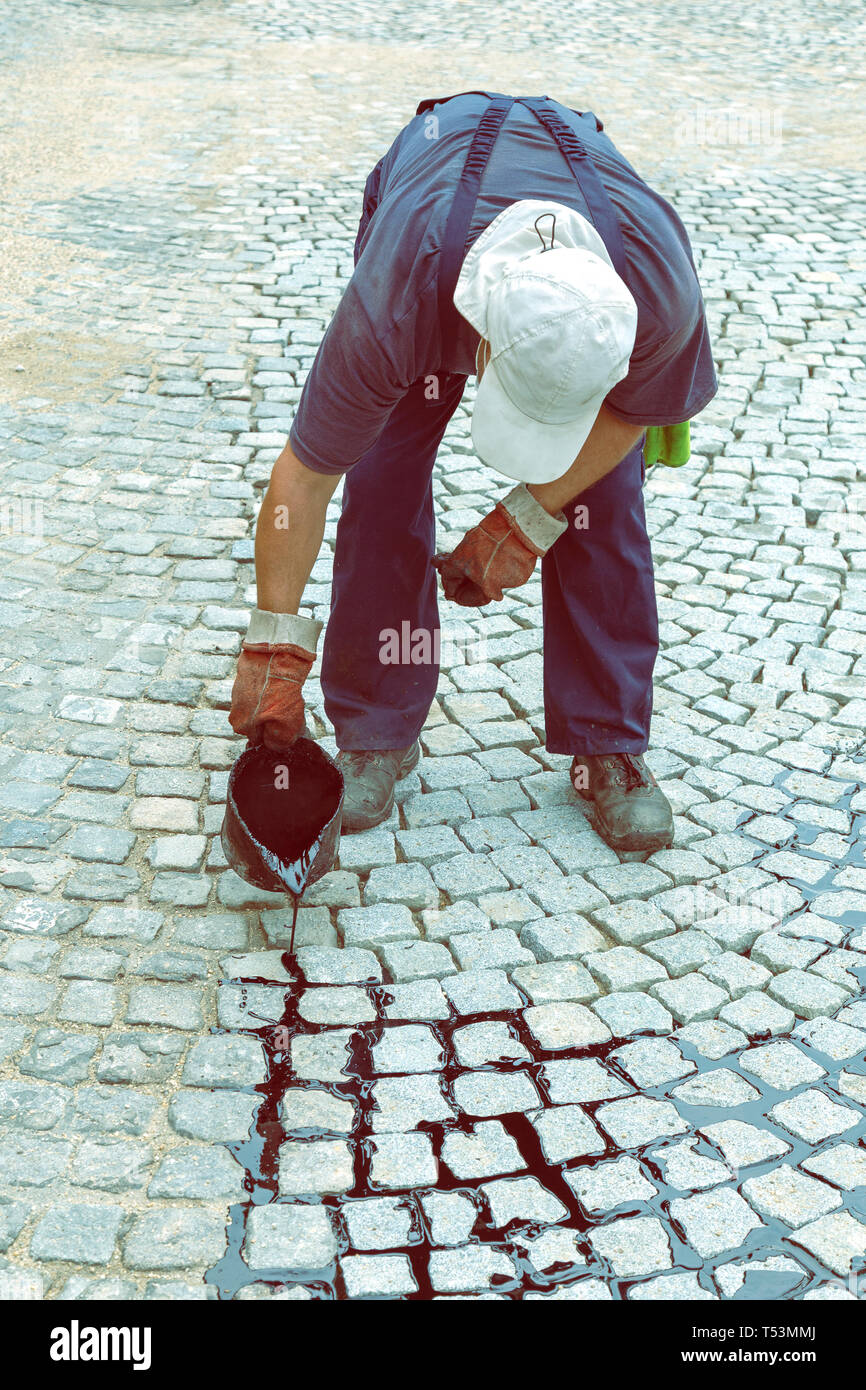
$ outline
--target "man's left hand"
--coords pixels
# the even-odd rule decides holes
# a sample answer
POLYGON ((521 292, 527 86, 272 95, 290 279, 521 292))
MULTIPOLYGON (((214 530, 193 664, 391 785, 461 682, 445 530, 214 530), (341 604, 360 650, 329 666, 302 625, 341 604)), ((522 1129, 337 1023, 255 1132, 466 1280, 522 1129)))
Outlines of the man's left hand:
POLYGON ((463 606, 481 606, 503 598, 504 590, 518 587, 528 581, 539 557, 543 556, 567 526, 564 515, 550 515, 522 484, 510 493, 475 527, 469 530, 451 554, 434 556, 433 565, 440 573, 446 598, 463 606))

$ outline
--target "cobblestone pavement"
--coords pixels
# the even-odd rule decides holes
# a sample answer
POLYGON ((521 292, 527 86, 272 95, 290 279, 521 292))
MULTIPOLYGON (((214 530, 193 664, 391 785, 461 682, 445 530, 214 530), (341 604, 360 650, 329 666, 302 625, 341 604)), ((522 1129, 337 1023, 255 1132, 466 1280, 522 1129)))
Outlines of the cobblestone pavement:
MULTIPOLYGON (((286 3, 120 3, 7 0, 0 9, 4 171, 0 436, 3 450, 0 861, 0 1292, 42 1289, 55 1298, 855 1298, 866 1254, 866 694, 866 481, 861 450, 866 404, 862 155, 855 140, 859 6, 849 3, 645 7, 635 3, 318 6, 301 17, 286 3), (562 759, 543 751, 540 582, 475 617, 443 604, 446 667, 423 739, 424 756, 386 826, 344 840, 339 867, 312 890, 301 912, 297 958, 288 959, 285 901, 249 888, 225 866, 218 839, 228 769, 239 749, 225 718, 234 663, 252 599, 251 533, 257 493, 282 445, 306 369, 348 274, 364 175, 422 96, 484 81, 594 106, 627 153, 674 200, 692 235, 714 334, 722 390, 696 426, 693 462, 647 480, 662 626, 650 763, 676 809, 676 846, 642 863, 619 861, 581 816, 562 759)), ((436 467, 441 549, 480 519, 500 489, 469 450, 467 393, 436 467)), ((326 616, 336 499, 306 606, 326 616)), ((329 739, 316 678, 308 687, 318 735, 329 739)))

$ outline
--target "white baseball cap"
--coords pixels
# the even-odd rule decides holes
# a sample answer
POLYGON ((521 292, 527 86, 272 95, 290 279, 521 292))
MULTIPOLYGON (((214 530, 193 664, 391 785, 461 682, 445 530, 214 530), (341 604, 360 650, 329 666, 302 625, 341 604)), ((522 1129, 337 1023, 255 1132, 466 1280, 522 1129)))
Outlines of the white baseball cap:
POLYGON ((454 295, 455 307, 490 345, 491 355, 478 386, 471 427, 473 444, 481 460, 500 473, 523 482, 542 483, 562 477, 579 453, 610 390, 627 374, 637 326, 637 306, 594 226, 576 210, 548 200, 519 200, 500 213, 478 237, 463 262, 454 295))

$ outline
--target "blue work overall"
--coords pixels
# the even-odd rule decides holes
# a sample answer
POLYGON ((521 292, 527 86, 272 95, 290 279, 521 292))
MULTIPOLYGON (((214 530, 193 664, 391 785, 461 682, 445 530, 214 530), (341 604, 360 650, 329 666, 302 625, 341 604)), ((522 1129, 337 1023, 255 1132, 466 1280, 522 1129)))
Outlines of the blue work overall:
MULTIPOLYGON (((463 392, 467 376, 439 372, 439 401, 425 399, 425 372, 393 410, 378 440, 347 473, 336 540, 330 617, 323 652, 322 681, 326 712, 334 728, 338 747, 348 750, 404 749, 418 737, 435 696, 439 662, 382 662, 383 632, 438 632, 437 575, 431 564, 435 543, 432 474, 438 448, 463 392)), ((542 561, 544 700, 547 750, 562 754, 641 753, 647 749, 652 702, 652 674, 658 648, 658 627, 651 551, 642 500, 643 459, 640 441, 611 473, 579 496, 588 511, 588 527, 569 526, 542 561)), ((621 232, 614 209, 584 146, 546 98, 513 98, 494 95, 476 130, 455 195, 441 247, 438 290, 443 340, 456 321, 453 294, 483 173, 501 124, 516 99, 529 108, 555 139, 579 185, 591 217, 619 274, 625 279, 621 232)), ((375 179, 368 181, 358 242, 376 206, 375 179)))

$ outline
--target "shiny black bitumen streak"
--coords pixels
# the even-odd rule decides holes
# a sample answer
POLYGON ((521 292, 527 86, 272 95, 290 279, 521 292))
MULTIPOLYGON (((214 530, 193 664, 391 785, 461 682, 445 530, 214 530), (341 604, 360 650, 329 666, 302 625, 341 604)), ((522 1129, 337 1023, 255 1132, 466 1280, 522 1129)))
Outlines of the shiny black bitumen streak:
MULTIPOLYGON (((734 1177, 735 1185, 785 1164, 796 1165, 808 1156, 841 1143, 866 1143, 866 1112, 837 1088, 841 1070, 866 1074, 866 1056, 836 1061, 797 1036, 796 1046, 824 1068, 826 1076, 788 1091, 778 1091, 749 1073, 747 1079, 761 1094, 749 1103, 731 1107, 694 1106, 675 1099, 688 1133, 655 1139, 634 1150, 621 1150, 601 1131, 605 1152, 550 1165, 535 1130, 526 1114, 495 1116, 517 1144, 526 1166, 519 1172, 464 1180, 452 1175, 440 1157, 446 1133, 470 1130, 481 1118, 462 1115, 443 1123, 419 1124, 418 1131, 429 1133, 440 1168, 435 1190, 465 1193, 478 1211, 470 1241, 507 1251, 517 1269, 514 1278, 494 1278, 493 1291, 519 1301, 528 1291, 546 1291, 590 1277, 605 1279, 615 1299, 623 1299, 639 1280, 618 1278, 587 1241, 595 1227, 619 1216, 655 1216, 662 1222, 671 1244, 674 1271, 695 1271, 701 1287, 716 1293, 712 1272, 732 1261, 760 1262, 775 1254, 796 1262, 799 1270, 749 1272, 735 1300, 798 1299, 812 1286, 828 1281, 828 1271, 796 1243, 796 1231, 770 1218, 735 1249, 704 1261, 687 1242, 670 1209, 672 1200, 693 1195, 667 1185, 656 1152, 685 1139, 696 1139, 695 1153, 719 1160, 723 1156, 699 1131, 723 1119, 741 1119, 781 1138, 790 1148, 784 1156, 751 1166, 734 1177), (569 1215, 554 1227, 575 1230, 586 1265, 560 1265, 541 1273, 533 1268, 520 1243, 552 1227, 518 1222, 496 1229, 480 1186, 496 1177, 532 1175, 564 1204, 569 1215), (585 1211, 564 1179, 563 1171, 596 1165, 629 1152, 660 1191, 653 1198, 595 1214, 585 1211), (807 1089, 817 1089, 861 1116, 855 1128, 813 1146, 797 1139, 768 1116, 774 1105, 807 1089)), ((354 1152, 354 1183, 347 1194, 287 1199, 323 1204, 332 1212, 340 1255, 351 1252, 340 1210, 350 1201, 374 1195, 396 1196, 412 1210, 412 1238, 399 1252, 409 1259, 418 1288, 411 1300, 434 1298, 427 1265, 432 1242, 417 1190, 373 1189, 369 1181, 369 1139, 374 1136, 371 1050, 386 1028, 408 1021, 385 1019, 384 1010, 391 998, 388 986, 366 981, 366 989, 377 1009, 376 1021, 356 1027, 344 1083, 305 1082, 294 1075, 285 1041, 298 1034, 328 1031, 299 1017, 298 1002, 308 985, 294 955, 282 958, 293 980, 280 1024, 243 1030, 261 1038, 268 1059, 267 1080, 256 1089, 263 1099, 247 1142, 229 1147, 246 1169, 247 1200, 231 1208, 226 1254, 205 1277, 227 1299, 249 1283, 265 1283, 277 1288, 301 1284, 317 1298, 342 1299, 347 1296, 337 1264, 298 1275, 282 1269, 251 1272, 240 1254, 250 1206, 278 1199, 278 1147, 289 1137, 301 1140, 326 1137, 323 1131, 284 1131, 279 1118, 280 1100, 288 1086, 322 1089, 355 1102, 356 1120, 350 1139, 354 1152)), ((542 1073, 548 1060, 597 1058, 635 1094, 666 1101, 681 1080, 637 1090, 612 1054, 636 1035, 593 1047, 544 1052, 533 1039, 519 1011, 426 1022, 439 1039, 445 1061, 439 1073, 448 1099, 455 1076, 466 1069, 457 1063, 450 1038, 454 1029, 472 1022, 503 1020, 534 1060, 493 1063, 472 1069, 505 1072, 523 1069, 532 1077, 546 1107, 552 1104, 542 1073)), ((848 837, 849 851, 841 862, 827 861, 827 872, 817 884, 796 883, 806 903, 787 920, 794 923, 818 896, 839 886, 832 883, 841 866, 863 865, 866 840, 860 833, 866 817, 856 815, 848 837)), ((737 1052, 711 1062, 685 1041, 675 1039, 685 1058, 695 1063, 696 1075, 736 1066, 737 1052)), ((789 848, 805 853, 822 828, 802 822, 789 848)), ((842 1192, 840 1209, 866 1218, 863 1194, 842 1192)), ((864 927, 862 914, 848 913, 836 919, 842 927, 864 927)), ((755 864, 775 850, 755 840, 755 864)), ((582 1110, 590 1117, 607 1101, 580 1102, 582 1110)), ((774 1042, 769 1036, 751 1039, 751 1048, 774 1042)), ((851 971, 866 985, 866 967, 851 971)), ((849 790, 837 805, 847 808, 852 794, 849 790)), ((747 836, 750 816, 739 832, 747 836)))
MULTIPOLYGON (((866 1137, 866 1119, 842 1136, 815 1147, 798 1140, 767 1117, 770 1109, 798 1091, 778 1092, 750 1075, 748 1080, 761 1091, 760 1099, 735 1107, 692 1106, 677 1100, 677 1107, 689 1127, 688 1134, 654 1140, 631 1152, 660 1191, 652 1198, 598 1214, 585 1212, 563 1176, 563 1171, 596 1165, 624 1153, 607 1137, 605 1152, 554 1165, 547 1162, 536 1131, 525 1114, 495 1116, 515 1141, 527 1165, 520 1172, 498 1176, 534 1176, 567 1207, 568 1217, 555 1225, 577 1231, 587 1265, 558 1266, 543 1273, 536 1271, 519 1247, 520 1237, 532 1238, 551 1226, 513 1222, 508 1228, 495 1228, 480 1186, 498 1174, 471 1180, 456 1178, 440 1160, 436 1190, 462 1192, 474 1202, 478 1213, 470 1240, 507 1251, 518 1268, 514 1278, 494 1278, 493 1290, 519 1300, 528 1290, 551 1291, 559 1284, 593 1276, 606 1279, 615 1298, 624 1298, 636 1280, 618 1278, 586 1241, 594 1227, 616 1216, 657 1216, 671 1240, 675 1271, 695 1270, 703 1287, 713 1291, 712 1269, 733 1259, 761 1260, 772 1254, 783 1254, 800 1265, 801 1274, 759 1272, 749 1277, 736 1298, 785 1298, 801 1296, 808 1287, 826 1280, 827 1272, 805 1251, 789 1242, 790 1228, 772 1220, 751 1234, 738 1249, 705 1261, 688 1245, 670 1213, 670 1201, 690 1194, 667 1186, 653 1152, 695 1135, 701 1127, 730 1117, 753 1123, 785 1140, 792 1148, 781 1161, 795 1165, 811 1153, 839 1142, 856 1143, 866 1137)), ((347 1297, 337 1265, 299 1275, 280 1269, 251 1271, 240 1255, 249 1207, 278 1199, 278 1147, 289 1137, 301 1140, 328 1137, 321 1131, 284 1131, 279 1118, 280 1101, 287 1087, 320 1088, 356 1104, 356 1122, 351 1135, 355 1158, 353 1186, 347 1194, 286 1199, 323 1204, 333 1212, 340 1254, 351 1253, 340 1209, 349 1201, 377 1195, 397 1196, 414 1212, 411 1242, 397 1252, 408 1256, 418 1287, 413 1300, 432 1299, 427 1260, 433 1244, 416 1190, 397 1191, 369 1185, 369 1138, 374 1135, 371 1050, 386 1028, 402 1024, 382 1018, 356 1028, 345 1083, 304 1082, 293 1074, 288 1053, 275 1044, 285 1028, 290 1036, 329 1031, 300 1019, 297 1004, 307 986, 294 958, 283 957, 295 977, 280 1025, 248 1030, 263 1041, 268 1058, 268 1079, 257 1089, 263 1099, 248 1141, 228 1146, 246 1169, 247 1200, 232 1208, 226 1254, 206 1277, 228 1299, 246 1284, 261 1282, 280 1287, 300 1283, 320 1298, 339 1299, 347 1297)), ((535 1061, 490 1064, 473 1070, 509 1072, 522 1067, 532 1076, 546 1106, 552 1104, 541 1073, 545 1060, 596 1057, 634 1092, 633 1085, 611 1054, 631 1037, 590 1048, 546 1052, 538 1048, 518 1013, 485 1014, 484 1021, 503 1020, 534 1055, 535 1061)), ((797 1045, 826 1069, 828 1075, 813 1085, 836 1101, 858 1109, 833 1087, 840 1069, 866 1071, 864 1061, 835 1062, 798 1039, 797 1045)), ((454 1028, 473 1020, 453 1019, 429 1024, 441 1042, 446 1062, 440 1073, 447 1096, 454 1077, 465 1069, 456 1063, 449 1039, 454 1028)), ((461 1114, 453 1120, 417 1126, 431 1136, 438 1159, 446 1133, 470 1130, 478 1120, 461 1114)), ((678 1045, 701 1073, 733 1065, 735 1055, 711 1062, 684 1043, 678 1045)), ((640 1095, 666 1100, 677 1081, 664 1086, 640 1089, 640 1095)), ((779 1165, 779 1158, 746 1169, 738 1178, 754 1177, 779 1165)), ((698 1136, 696 1152, 719 1160, 720 1154, 708 1140, 698 1136)), ((387 1001, 387 986, 368 986, 370 995, 381 1009, 387 1001)), ((843 1209, 862 1211, 855 1195, 843 1193, 843 1209)), ((607 1101, 581 1102, 581 1109, 591 1117, 607 1101)))

